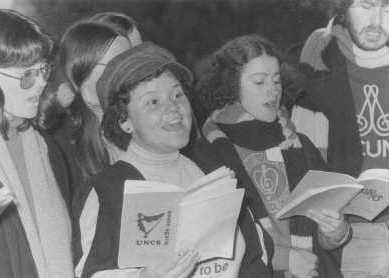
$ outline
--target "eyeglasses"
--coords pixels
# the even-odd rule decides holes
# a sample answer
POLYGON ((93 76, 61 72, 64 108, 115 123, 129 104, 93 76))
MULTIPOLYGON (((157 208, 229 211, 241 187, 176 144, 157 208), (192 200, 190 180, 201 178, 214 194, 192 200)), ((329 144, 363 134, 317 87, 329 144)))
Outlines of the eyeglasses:
POLYGON ((20 88, 24 89, 28 89, 34 86, 34 85, 39 74, 41 74, 44 80, 48 80, 49 77, 51 72, 52 66, 53 65, 45 63, 42 67, 33 69, 29 69, 23 72, 23 73, 20 77, 14 76, 0 71, 0 75, 15 79, 20 80, 20 88))

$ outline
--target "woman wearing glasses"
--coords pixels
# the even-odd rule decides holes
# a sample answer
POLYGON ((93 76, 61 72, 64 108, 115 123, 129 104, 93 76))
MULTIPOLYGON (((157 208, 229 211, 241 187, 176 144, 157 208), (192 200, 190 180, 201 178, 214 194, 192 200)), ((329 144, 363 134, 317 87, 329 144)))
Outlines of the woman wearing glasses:
MULTIPOLYGON (((50 68, 47 63, 52 47, 52 43, 49 37, 43 33, 34 22, 20 14, 10 10, 0 10, 0 135, 0 190, 9 192, 8 206, 1 208, 0 223, 0 277, 72 277, 73 272, 70 243, 71 239, 70 223, 65 204, 58 189, 56 180, 50 166, 46 143, 34 128, 34 120, 37 114, 39 98, 46 84, 50 72, 50 68)), ((59 164, 61 160, 59 156, 56 160, 59 164)))

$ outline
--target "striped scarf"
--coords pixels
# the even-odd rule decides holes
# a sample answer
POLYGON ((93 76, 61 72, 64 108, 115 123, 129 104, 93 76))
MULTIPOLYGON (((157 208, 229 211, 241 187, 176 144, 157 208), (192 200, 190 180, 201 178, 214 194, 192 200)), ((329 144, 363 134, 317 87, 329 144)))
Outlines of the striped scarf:
POLYGON ((71 253, 71 236, 70 221, 67 212, 65 203, 57 187, 57 183, 53 174, 49 160, 47 147, 42 137, 31 127, 20 134, 22 142, 23 150, 27 171, 27 176, 31 185, 31 193, 27 191, 21 179, 4 140, 0 137, 0 181, 9 188, 14 193, 17 212, 20 218, 36 269, 38 276, 42 278, 54 276, 64 278, 73 277, 73 269, 71 253), (32 208, 27 194, 31 194, 31 199, 34 203, 32 208))
MULTIPOLYGON (((262 198, 270 199, 261 193, 258 184, 257 179, 267 180, 262 169, 267 167, 274 172, 278 172, 278 177, 269 177, 279 181, 284 177, 288 190, 292 191, 308 168, 304 156, 301 143, 284 111, 280 110, 277 122, 265 123, 254 119, 239 103, 235 103, 213 113, 203 127, 203 132, 208 141, 218 148, 227 166, 235 170, 237 176, 245 187, 249 204, 256 220, 260 222, 272 234, 274 241, 281 240, 276 236, 274 231, 278 230, 276 220, 271 216, 276 212, 269 207, 269 202, 264 202, 262 198), (262 177, 256 177, 261 170, 262 177), (244 159, 252 156, 256 159, 244 159), (249 168, 256 169, 251 172, 249 168), (274 159, 271 157, 279 157, 274 159)), ((313 246, 313 240, 312 235, 316 234, 316 224, 308 218, 297 216, 284 223, 289 226, 290 239, 280 243, 289 247, 301 248, 312 250, 313 246)), ((276 186, 265 186, 261 186, 269 191, 277 191, 276 186)), ((278 277, 283 277, 285 273, 280 273, 278 277)))

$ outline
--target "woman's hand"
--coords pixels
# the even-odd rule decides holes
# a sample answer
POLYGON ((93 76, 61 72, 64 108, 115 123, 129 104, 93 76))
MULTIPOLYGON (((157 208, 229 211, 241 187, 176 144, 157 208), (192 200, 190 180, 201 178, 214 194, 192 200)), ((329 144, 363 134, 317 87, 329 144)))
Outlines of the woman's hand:
POLYGON ((307 250, 301 249, 296 249, 292 248, 290 251, 289 264, 289 269, 290 273, 298 278, 312 278, 318 276, 317 268, 318 260, 317 256, 311 252, 307 250))
POLYGON ((343 215, 338 212, 329 210, 323 210, 319 211, 315 210, 308 211, 308 216, 318 224, 320 232, 322 232, 325 236, 339 240, 340 240, 344 237, 347 230, 347 223, 345 220, 343 215))
POLYGON ((187 278, 193 271, 196 265, 200 258, 198 252, 193 250, 186 250, 179 252, 178 256, 165 262, 164 263, 152 268, 146 268, 140 273, 140 278, 187 278))

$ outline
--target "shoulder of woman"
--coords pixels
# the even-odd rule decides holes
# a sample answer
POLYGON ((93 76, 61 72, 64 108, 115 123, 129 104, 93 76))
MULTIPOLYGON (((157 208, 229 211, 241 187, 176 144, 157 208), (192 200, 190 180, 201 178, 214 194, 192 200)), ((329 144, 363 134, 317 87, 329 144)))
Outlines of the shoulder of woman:
POLYGON ((203 171, 208 172, 213 170, 219 167, 224 165, 222 162, 221 158, 219 158, 216 152, 214 145, 210 143, 204 138, 199 138, 192 144, 181 153, 189 158, 203 170, 203 171))

